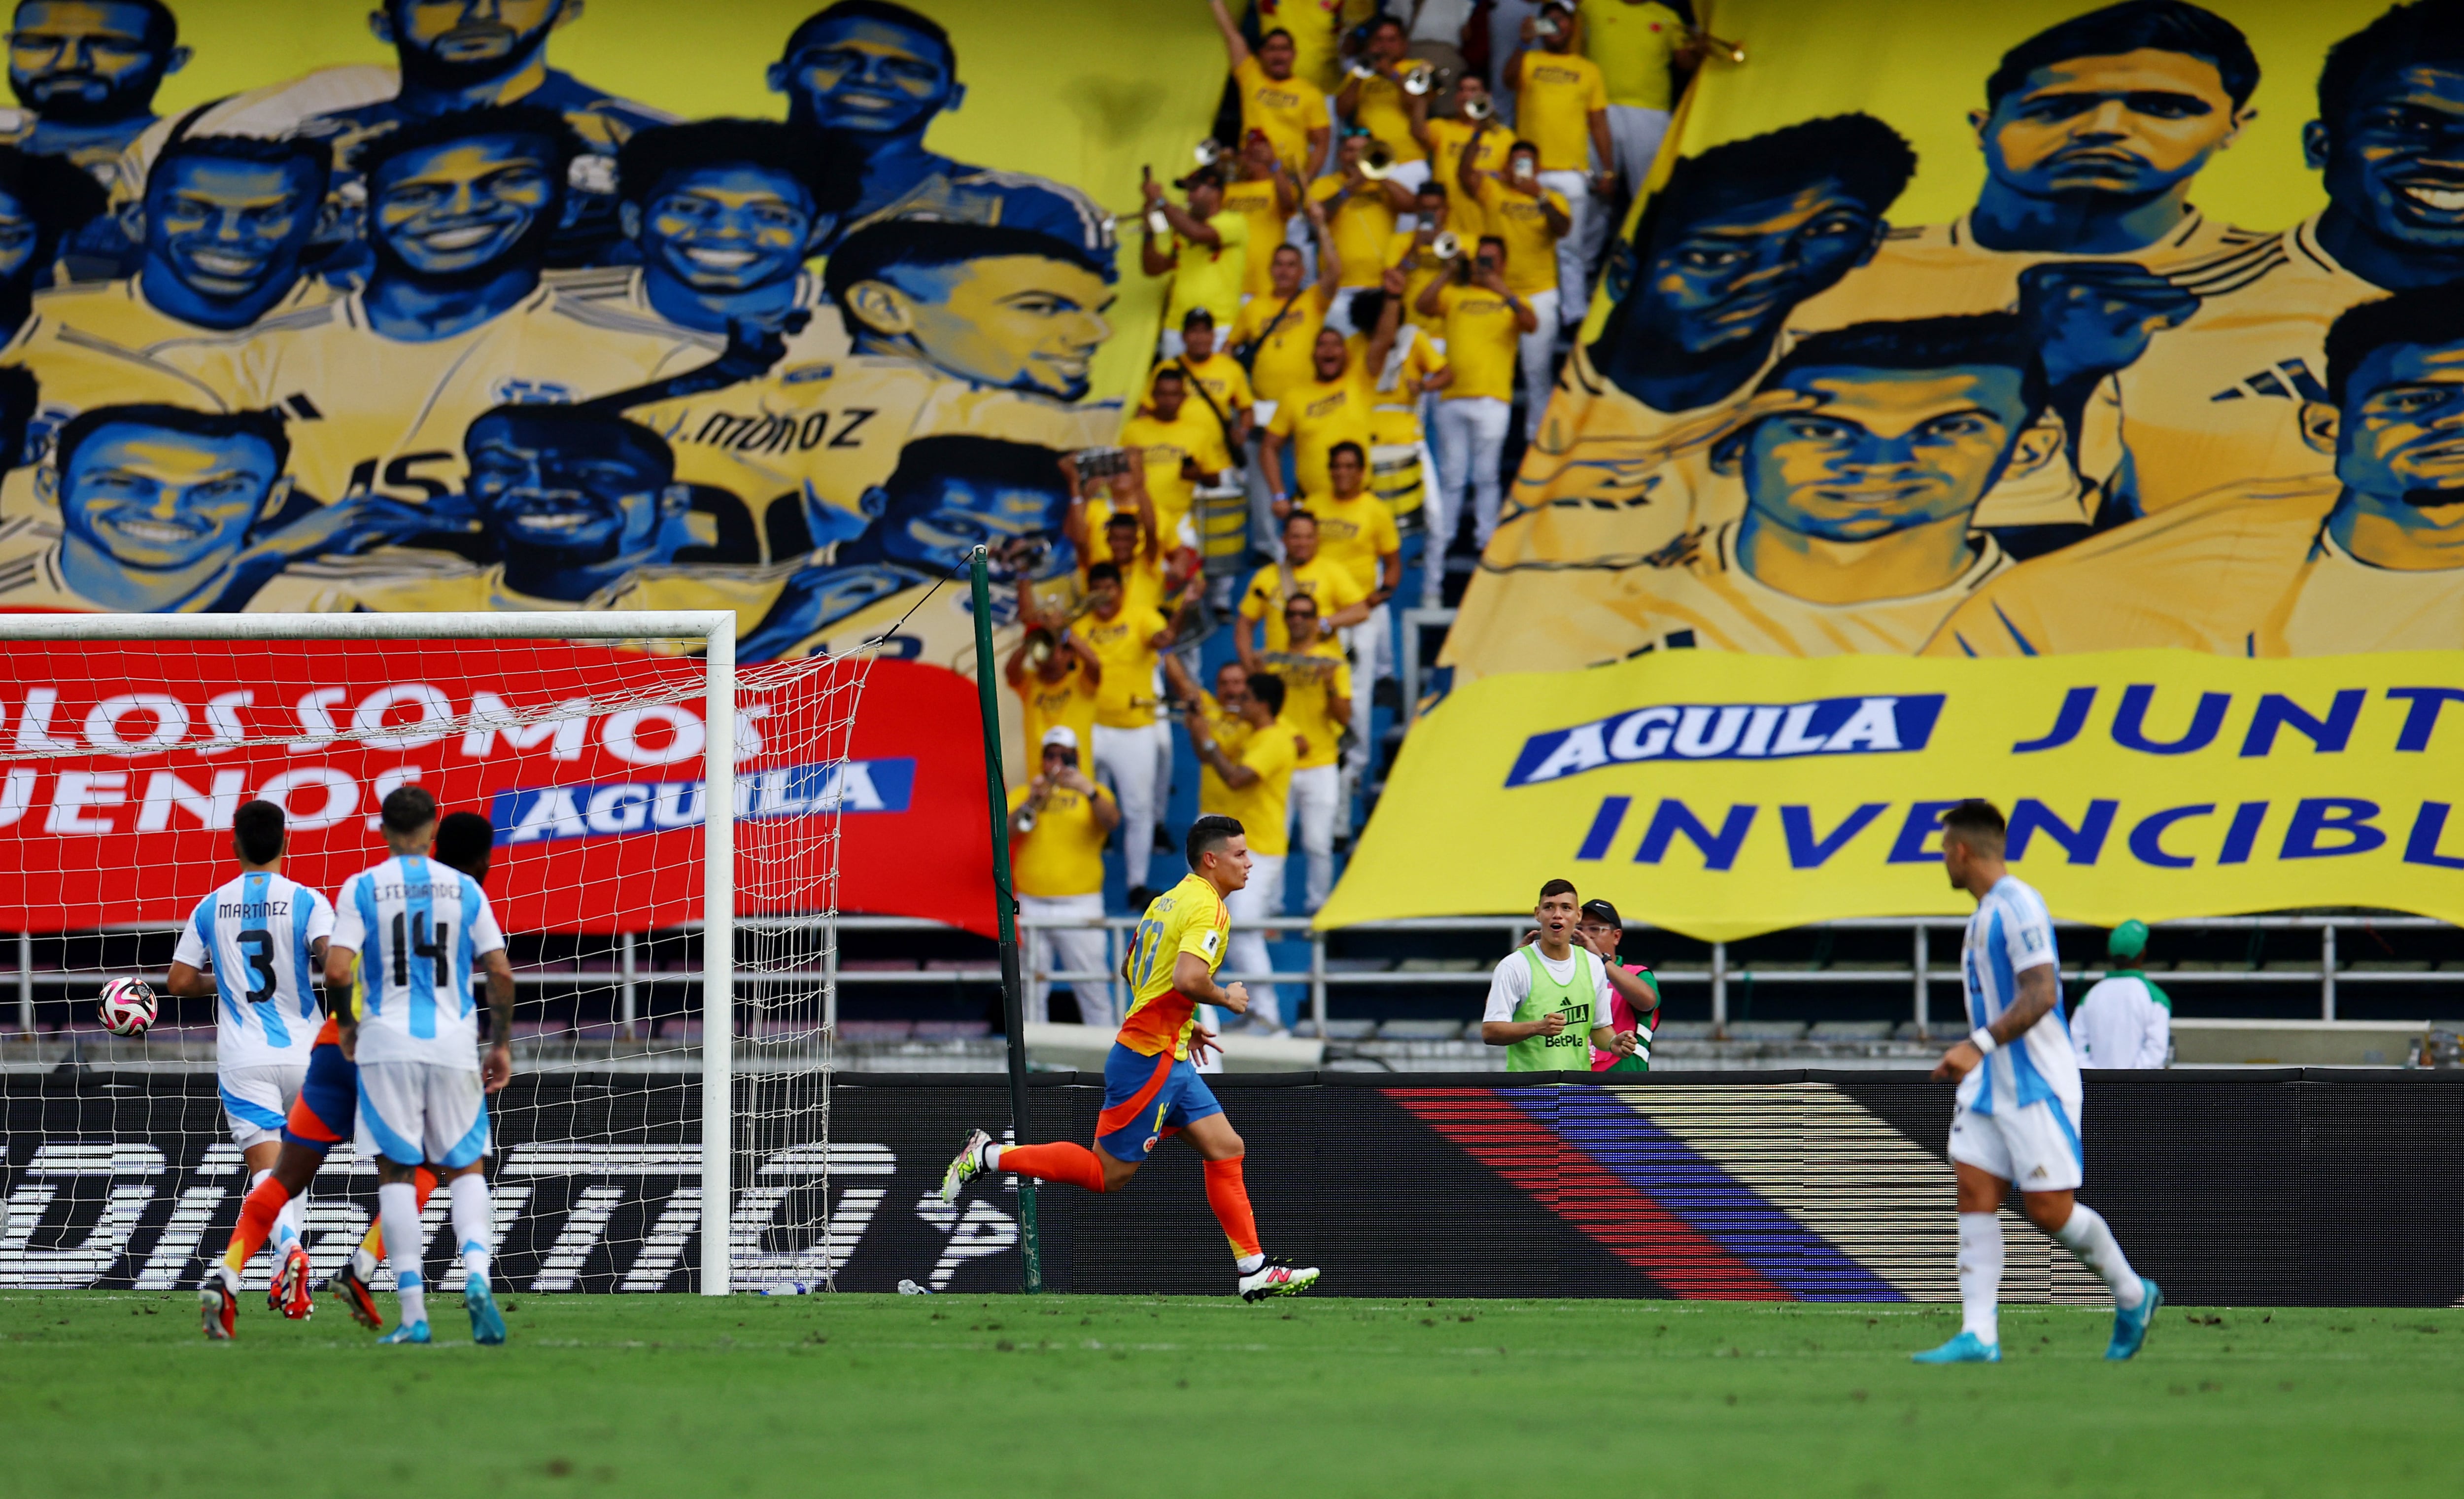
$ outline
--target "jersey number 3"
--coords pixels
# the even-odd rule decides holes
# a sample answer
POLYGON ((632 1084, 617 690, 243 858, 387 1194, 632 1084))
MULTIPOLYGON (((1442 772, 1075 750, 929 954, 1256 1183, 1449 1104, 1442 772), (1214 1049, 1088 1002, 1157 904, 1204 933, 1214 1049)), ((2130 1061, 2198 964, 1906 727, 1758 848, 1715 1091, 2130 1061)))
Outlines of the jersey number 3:
POLYGON ((393 985, 406 988, 409 982, 408 965, 411 956, 433 960, 435 984, 442 986, 452 982, 448 959, 448 928, 440 926, 435 929, 432 941, 427 913, 397 913, 392 917, 391 978, 393 985))

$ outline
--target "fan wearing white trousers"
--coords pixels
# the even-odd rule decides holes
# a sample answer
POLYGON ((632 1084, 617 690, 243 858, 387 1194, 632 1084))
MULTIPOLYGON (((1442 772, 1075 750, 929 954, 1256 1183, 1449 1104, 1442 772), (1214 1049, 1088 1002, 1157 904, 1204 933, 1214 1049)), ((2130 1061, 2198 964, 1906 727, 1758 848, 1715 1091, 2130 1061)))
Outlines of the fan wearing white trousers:
MULTIPOLYGON (((1156 820, 1160 759, 1155 733, 1155 676, 1159 651, 1171 644, 1170 622, 1155 606, 1135 606, 1126 600, 1121 566, 1111 561, 1089 566, 1086 575, 1093 608, 1070 627, 1101 663, 1092 743, 1096 773, 1110 781, 1122 816, 1124 875, 1132 893, 1146 889, 1156 820)), ((1133 893, 1133 905, 1144 904, 1133 893)))
MULTIPOLYGON (((1291 778, 1290 809, 1307 861, 1307 910, 1314 914, 1331 893, 1333 872, 1332 850, 1336 828, 1349 803, 1345 770, 1337 761, 1342 728, 1359 721, 1358 710, 1371 694, 1356 689, 1359 678, 1338 640, 1325 628, 1315 600, 1296 593, 1284 608, 1288 650, 1271 661, 1287 694, 1280 720, 1301 738, 1301 752, 1291 778)), ((1280 878, 1269 890, 1269 899, 1282 906, 1280 878)))
MULTIPOLYGON (((1286 817, 1294 764, 1300 756, 1299 736, 1279 718, 1287 698, 1284 680, 1269 671, 1250 674, 1239 711, 1249 731, 1236 757, 1219 740, 1203 715, 1192 714, 1187 721, 1195 755, 1221 779, 1221 805, 1202 807, 1203 811, 1229 816, 1240 822, 1252 858, 1247 885, 1226 897, 1227 912, 1236 923, 1272 917, 1287 849, 1286 817)), ((1272 971, 1263 934, 1236 928, 1226 947, 1225 973, 1234 977, 1272 971)), ((1266 1029, 1282 1029, 1279 997, 1271 983, 1249 982, 1249 1025, 1266 1029)))
MULTIPOLYGON (((1009 840, 1020 915, 1027 920, 1093 923, 1081 928, 1047 931, 1029 928, 1025 953, 1029 975, 1025 1019, 1039 1024, 1048 1019, 1049 972, 1102 974, 1108 968, 1103 918, 1104 849, 1110 834, 1124 819, 1112 796, 1079 769, 1077 735, 1069 726, 1057 724, 1045 732, 1039 749, 1039 770, 1031 782, 1009 792, 1009 840)), ((1082 1023, 1107 1027, 1113 1024, 1108 981, 1073 978, 1082 1023)))
MULTIPOLYGON (((1502 494, 1502 454, 1509 422, 1515 367, 1522 340, 1551 330, 1552 322, 1531 300, 1513 292, 1505 276, 1508 249, 1501 237, 1483 238, 1475 254, 1457 275, 1436 278, 1419 295, 1416 311, 1442 320, 1452 378, 1438 411, 1443 513, 1459 518, 1467 486, 1473 489, 1477 537, 1484 547, 1498 524, 1502 494)), ((1442 549, 1434 547, 1437 562, 1424 574, 1424 603, 1433 603, 1442 569, 1442 549)))

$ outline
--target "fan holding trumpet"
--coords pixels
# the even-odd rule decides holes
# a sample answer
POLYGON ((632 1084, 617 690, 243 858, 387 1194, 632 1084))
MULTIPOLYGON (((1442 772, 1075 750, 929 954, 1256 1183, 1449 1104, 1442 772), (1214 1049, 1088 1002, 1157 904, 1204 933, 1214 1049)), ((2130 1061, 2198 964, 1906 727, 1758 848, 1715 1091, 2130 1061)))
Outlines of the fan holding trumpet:
POLYGON ((1334 100, 1339 114, 1352 129, 1366 132, 1375 143, 1382 177, 1415 190, 1429 178, 1430 169, 1421 137, 1427 121, 1430 93, 1437 80, 1435 69, 1407 55, 1407 37, 1400 21, 1382 15, 1368 30, 1366 48, 1352 66, 1334 100))

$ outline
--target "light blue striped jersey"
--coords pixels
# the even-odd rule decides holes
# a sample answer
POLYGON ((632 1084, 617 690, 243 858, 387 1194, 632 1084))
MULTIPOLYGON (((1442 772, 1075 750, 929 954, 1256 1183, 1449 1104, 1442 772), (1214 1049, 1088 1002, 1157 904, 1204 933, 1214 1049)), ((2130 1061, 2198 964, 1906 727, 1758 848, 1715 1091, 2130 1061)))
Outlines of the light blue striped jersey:
POLYGON ((211 969, 217 991, 217 1058, 220 1069, 273 1065, 304 1065, 322 1020, 312 970, 312 943, 329 937, 334 927, 334 910, 318 892, 272 871, 253 871, 231 879, 199 903, 175 946, 174 960, 200 970, 211 969))
MULTIPOLYGON (((2020 972, 2057 962, 2053 929, 2043 899, 2034 889, 2007 873, 1980 901, 1964 933, 1962 965, 1969 1026, 1989 1026, 2016 1002, 2020 972)), ((1959 1085, 1958 1103, 1979 1113, 2005 1112, 2046 1098, 2058 1098, 2075 1109, 2080 1100, 2080 1076, 2058 993, 2053 1008, 2019 1039, 1991 1054, 1959 1085)))
POLYGON ((361 1062, 420 1061, 477 1069, 477 1005, 473 990, 476 959, 506 945, 479 884, 453 869, 424 856, 397 856, 349 878, 336 902, 334 946, 357 952, 361 1012, 355 1058, 361 1062))

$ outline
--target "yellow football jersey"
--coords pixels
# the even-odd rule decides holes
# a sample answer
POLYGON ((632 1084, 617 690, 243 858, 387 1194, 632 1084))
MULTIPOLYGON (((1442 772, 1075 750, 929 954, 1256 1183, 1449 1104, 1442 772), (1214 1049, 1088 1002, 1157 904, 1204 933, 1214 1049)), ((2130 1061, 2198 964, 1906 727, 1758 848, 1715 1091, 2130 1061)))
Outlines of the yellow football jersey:
POLYGON ((1284 605, 1293 594, 1307 594, 1316 602, 1322 620, 1365 600, 1368 592, 1355 582, 1350 569, 1321 554, 1303 565, 1270 564, 1254 573, 1237 609, 1242 621, 1263 621, 1265 651, 1288 650, 1288 633, 1284 617, 1284 605))
POLYGON ((1630 570, 1620 576, 1622 596, 1612 608, 1630 622, 1624 649, 1595 658, 1595 663, 1620 659, 1640 650, 1701 649, 1776 656, 1807 657, 1844 654, 1916 654, 1950 612, 2010 562, 1990 536, 1977 535, 1975 560, 1949 585, 1903 596, 1835 606, 1799 599, 1761 582, 1746 570, 1736 554, 1737 522, 1718 526, 1692 554, 1662 565, 1630 570))
POLYGON ((1828 290, 1795 306, 1787 317, 1787 327, 1795 336, 1860 323, 2016 310, 2020 273, 2035 266, 2057 262, 2131 263, 2166 276, 2267 243, 2275 236, 2224 225, 2194 210, 2160 241, 2142 250, 2109 254, 1997 251, 1977 244, 1967 214, 1951 223, 1891 229, 1871 258, 1828 290))
POLYGON ((1089 612, 1070 627, 1095 655, 1103 668, 1096 696, 1095 722, 1100 726, 1127 729, 1149 728, 1154 724, 1157 703, 1155 683, 1157 654, 1151 641, 1168 623, 1160 611, 1125 606, 1110 620, 1089 612))
POLYGON ((1556 245, 1559 235, 1551 229, 1544 205, 1553 205, 1561 216, 1572 217, 1564 196, 1551 188, 1536 187, 1529 193, 1509 189, 1499 177, 1482 178, 1477 202, 1487 232, 1503 240, 1506 252, 1504 277, 1509 289, 1526 298, 1556 290, 1558 278, 1556 245))
MULTIPOLYGON (((1990 583, 1946 620, 1925 654, 2001 657, 2168 647, 2242 656, 2257 651, 2255 635, 2292 591, 2341 490, 2332 478, 2238 482, 2016 566, 1990 583)), ((2358 635, 2372 628, 2376 615, 2351 623, 2358 635)))
POLYGON ((1359 79, 1351 124, 1367 132, 1399 163, 1425 161, 1426 154, 1413 134, 1407 96, 1397 81, 1382 76, 1359 79))
POLYGON ((1279 857, 1288 854, 1290 783, 1301 759, 1300 734, 1281 716, 1265 728, 1253 730, 1237 751, 1227 748, 1226 753, 1256 774, 1258 778, 1240 789, 1226 788, 1224 813, 1242 824, 1246 846, 1253 854, 1279 857))
MULTIPOLYGON (((1097 820, 1097 806, 1113 803, 1111 791, 1099 784, 1090 797, 1065 787, 1054 787, 1027 835, 1012 838, 1014 886, 1019 894, 1043 898, 1064 898, 1102 893, 1105 875, 1103 856, 1109 836, 1097 820)), ((1014 814, 1032 795, 1030 786, 1021 785, 1009 791, 1007 808, 1014 814)))
POLYGON ((1221 895, 1203 879, 1193 872, 1150 904, 1137 928, 1124 967, 1133 997, 1118 1036, 1119 1043, 1143 1055, 1158 1056, 1168 1047, 1176 1059, 1186 1059, 1190 1031, 1195 1022, 1194 1002, 1177 989, 1175 974, 1180 953, 1198 956, 1211 974, 1219 970, 1226 953, 1230 916, 1221 895))
POLYGON ((2120 454, 2092 449, 2081 455, 2093 477, 2110 478, 2144 514, 2152 516, 2211 488, 2220 480, 2296 481, 2331 475, 2334 461, 2306 445, 2298 417, 2304 399, 2324 399, 2326 332, 2344 310, 2388 294, 2339 264, 2317 240, 2315 218, 2231 257, 2172 274, 2201 294, 2201 306, 2183 325, 2154 335, 2144 356, 2107 384, 2088 424, 2094 436, 2100 407, 2119 429, 2120 454))
POLYGON ((1289 300, 1271 295, 1257 297, 1244 304, 1231 333, 1232 344, 1255 343, 1256 349, 1248 374, 1259 403, 1278 403, 1292 389, 1314 380, 1312 359, 1317 333, 1325 325, 1327 309, 1314 287, 1304 286, 1289 300))
POLYGON ((676 454, 679 479, 726 489, 743 498, 758 518, 778 497, 798 496, 844 513, 850 535, 866 523, 865 493, 890 478, 907 443, 935 435, 974 435, 1068 452, 1110 443, 1121 421, 1118 402, 1094 402, 1077 406, 954 379, 928 364, 901 357, 850 355, 803 361, 785 360, 759 379, 675 401, 636 408, 628 416, 665 436, 676 454))
POLYGON ((1382 559, 1399 552, 1400 542, 1393 509, 1376 494, 1364 490, 1347 500, 1328 494, 1309 500, 1309 507, 1317 518, 1320 541, 1319 560, 1333 562, 1347 570, 1363 598, 1379 587, 1382 559))
POLYGON ((1477 196, 1461 192, 1459 165, 1463 152, 1472 148, 1475 172, 1502 170, 1515 136, 1513 130, 1492 121, 1485 130, 1473 123, 1457 120, 1432 119, 1427 126, 1432 147, 1431 157, 1432 180, 1443 187, 1448 198, 1447 228, 1455 232, 1467 247, 1475 246, 1485 230, 1485 217, 1477 196))
MULTIPOLYGON (((427 612, 700 610, 737 606, 738 601, 722 584, 730 573, 752 575, 776 569, 662 565, 645 567, 578 602, 524 594, 506 585, 502 564, 481 565, 448 554, 393 547, 363 556, 296 564, 263 586, 246 607, 249 612, 427 612)), ((691 642, 649 643, 653 653, 679 654, 696 649, 691 642)), ((759 613, 738 608, 738 631, 748 631, 759 621, 759 613)))
MULTIPOLYGON (((1262 180, 1239 180, 1224 185, 1222 202, 1223 210, 1240 215, 1247 227, 1243 277, 1240 290, 1247 297, 1265 296, 1271 291, 1271 262, 1274 250, 1286 240, 1289 214, 1283 211, 1278 185, 1272 178, 1262 180)), ((1225 331, 1227 324, 1219 319, 1219 332, 1225 331)), ((1177 332, 1177 323, 1166 325, 1177 332)))
POLYGON ((2252 650, 2259 656, 2316 656, 2398 650, 2464 650, 2464 579, 2454 569, 2401 570, 2372 565, 2352 557, 2323 526, 2285 595, 2255 631, 2252 650))
POLYGON ((1419 327, 1428 337, 1443 340, 1443 311, 1432 316, 1420 313, 1417 306, 1419 295, 1428 284, 1445 274, 1450 263, 1437 254, 1417 233, 1397 235, 1388 245, 1386 263, 1389 269, 1400 267, 1406 275, 1401 312, 1407 324, 1419 327))
POLYGON ((1262 658, 1264 671, 1279 676, 1287 692, 1278 721, 1303 739, 1296 769, 1336 764, 1341 733, 1349 723, 1349 713, 1339 717, 1332 711, 1333 699, 1351 699, 1353 684, 1350 666, 1339 641, 1322 637, 1304 651, 1268 652, 1262 658))
MULTIPOLYGON (((136 277, 110 282, 68 287, 37 294, 27 320, 0 355, 0 364, 21 365, 36 376, 41 400, 35 418, 38 429, 54 432, 82 411, 100 406, 154 403, 214 411, 230 408, 223 390, 182 366, 178 351, 198 343, 218 344, 231 334, 186 322, 158 310, 145 298, 136 277)), ((33 467, 14 469, 0 485, 0 515, 31 515, 40 506, 33 490, 33 467)), ((339 295, 323 281, 302 277, 273 315, 321 305, 339 295)))
POLYGON ((1347 180, 1339 175, 1330 175, 1309 184, 1307 196, 1324 206, 1335 253, 1340 262, 1338 283, 1342 288, 1364 288, 1379 285, 1387 263, 1387 249, 1396 232, 1397 213, 1376 183, 1366 183, 1360 189, 1347 191, 1347 180))
POLYGON ((1200 471, 1219 474, 1230 467, 1231 459, 1215 417, 1193 397, 1183 405, 1175 420, 1167 422, 1150 412, 1141 412, 1123 425, 1119 444, 1140 455, 1146 489, 1155 507, 1158 530, 1168 543, 1180 537, 1192 511, 1194 482, 1182 475, 1182 461, 1193 458, 1200 471))
POLYGON ((1050 682, 1030 669, 1016 691, 1022 708, 1023 751, 1021 767, 1040 765, 1044 735, 1053 727, 1069 727, 1077 738, 1079 769, 1089 775, 1093 775, 1092 739, 1098 694, 1084 667, 1074 656, 1067 657, 1070 668, 1058 682, 1050 682))
MULTIPOLYGON (((1213 737, 1228 757, 1238 761, 1253 728, 1244 717, 1226 712, 1211 692, 1201 691, 1199 696, 1199 715, 1213 737)), ((1229 790, 1210 762, 1200 761, 1199 807, 1201 814, 1227 814, 1231 802, 1229 790)))
POLYGON ((32 612, 107 612, 103 606, 83 597, 71 586, 61 569, 59 560, 60 536, 56 527, 31 517, 15 517, 0 521, 0 613, 32 612))
POLYGON ((294 444, 290 470, 301 492, 322 502, 371 492, 417 504, 465 490, 464 433, 473 420, 495 406, 526 402, 578 402, 699 367, 719 355, 725 341, 595 301, 562 296, 552 279, 509 311, 473 329, 433 342, 404 342, 374 331, 359 294, 266 320, 250 332, 212 343, 185 346, 165 356, 222 389, 231 405, 282 409, 294 444))
POLYGON ((1375 388, 1359 372, 1357 356, 1334 381, 1310 380, 1285 393, 1268 430, 1292 447, 1298 493, 1312 504, 1331 493, 1328 455, 1335 445, 1347 441, 1359 445, 1365 453, 1374 438, 1368 414, 1375 402, 1375 388))

